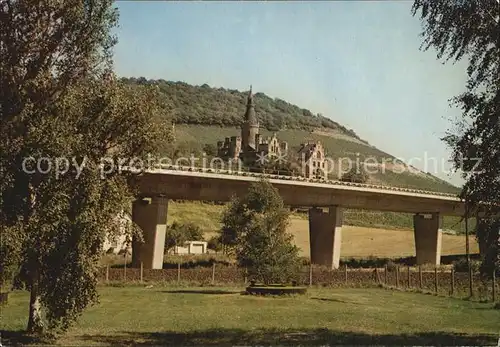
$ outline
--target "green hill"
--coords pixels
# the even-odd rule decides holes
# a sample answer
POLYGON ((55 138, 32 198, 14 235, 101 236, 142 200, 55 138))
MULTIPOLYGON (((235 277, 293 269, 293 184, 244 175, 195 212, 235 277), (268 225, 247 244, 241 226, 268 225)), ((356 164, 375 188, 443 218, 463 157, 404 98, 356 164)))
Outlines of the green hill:
MULTIPOLYGON (((245 109, 248 92, 221 88, 212 88, 206 84, 199 86, 193 86, 183 82, 174 82, 162 80, 148 80, 142 78, 122 78, 123 82, 142 85, 152 84, 156 85, 165 97, 165 106, 169 115, 176 124, 214 125, 221 127, 239 126, 245 109)), ((360 140, 353 130, 348 129, 334 121, 319 114, 315 115, 310 111, 299 107, 277 98, 273 99, 262 93, 254 93, 255 109, 259 119, 261 127, 273 131, 289 129, 312 130, 318 128, 330 129, 360 140)))
MULTIPOLYGON (((272 98, 262 93, 254 94, 255 109, 261 126, 260 132, 264 137, 276 132, 281 140, 287 141, 292 149, 297 149, 302 142, 309 140, 320 140, 326 149, 327 156, 337 163, 340 158, 363 159, 372 158, 379 163, 385 163, 384 169, 370 175, 368 183, 453 193, 458 193, 459 189, 432 175, 416 170, 412 170, 389 154, 378 149, 359 137, 355 132, 330 119, 277 98, 272 98)), ((213 156, 216 149, 216 143, 226 137, 240 135, 240 126, 244 112, 248 91, 240 91, 221 88, 213 88, 207 85, 195 86, 182 82, 174 82, 162 80, 149 80, 142 78, 123 78, 124 82, 138 85, 155 84, 161 92, 167 116, 175 123, 175 143, 169 145, 167 154, 173 157, 193 154, 199 155, 210 152, 213 156)), ((339 170, 329 176, 334 179, 339 170)))

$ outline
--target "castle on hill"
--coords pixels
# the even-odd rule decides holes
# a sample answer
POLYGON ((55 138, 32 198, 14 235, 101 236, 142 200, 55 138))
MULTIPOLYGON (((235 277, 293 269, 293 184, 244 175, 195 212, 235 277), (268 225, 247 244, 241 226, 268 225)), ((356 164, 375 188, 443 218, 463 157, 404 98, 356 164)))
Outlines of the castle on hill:
MULTIPOLYGON (((246 110, 241 127, 241 136, 226 137, 224 141, 217 141, 217 149, 218 157, 226 161, 235 161, 240 160, 249 167, 259 167, 259 160, 264 157, 269 161, 290 158, 289 148, 288 143, 279 139, 275 132, 272 136, 264 139, 259 132, 259 122, 255 112, 255 108, 251 86, 247 100, 246 110)), ((302 175, 308 178, 319 177, 327 179, 325 155, 325 150, 321 143, 319 141, 302 143, 297 153, 300 163, 302 175)))

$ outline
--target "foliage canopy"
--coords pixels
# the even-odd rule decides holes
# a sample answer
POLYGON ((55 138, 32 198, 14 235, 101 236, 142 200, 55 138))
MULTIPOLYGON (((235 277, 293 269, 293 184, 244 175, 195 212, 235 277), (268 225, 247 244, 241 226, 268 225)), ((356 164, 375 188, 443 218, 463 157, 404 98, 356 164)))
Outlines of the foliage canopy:
POLYGON ((357 165, 353 167, 349 170, 349 171, 343 174, 340 181, 359 183, 365 183, 368 181, 369 177, 368 172, 367 174, 366 170, 363 165, 357 165))
MULTIPOLYGON (((135 87, 118 82, 112 72, 112 47, 117 41, 110 31, 117 23, 117 12, 110 0, 71 0, 62 2, 44 1, 34 6, 31 0, 5 0, 0 3, 0 53, 1 127, 4 135, 0 139, 0 224, 2 231, 0 258, 2 281, 12 280, 12 275, 31 292, 29 312, 28 331, 40 333, 45 330, 54 333, 66 330, 88 305, 97 302, 96 271, 106 234, 114 235, 124 224, 118 216, 128 208, 134 193, 134 174, 118 171, 118 158, 145 158, 148 153, 157 153, 160 141, 169 137, 164 115, 155 87, 135 87), (101 164, 104 157, 108 163, 107 173, 103 174, 101 164), (56 162, 61 170, 56 172, 56 162)), ((130 225, 124 225, 129 233, 132 229, 130 225)))
POLYGON ((249 278, 266 284, 289 281, 295 277, 300 267, 300 259, 298 255, 298 248, 292 244, 293 238, 286 230, 289 220, 289 211, 284 207, 283 202, 277 190, 268 181, 261 181, 250 186, 248 193, 243 197, 234 199, 227 209, 223 216, 223 235, 228 235, 225 239, 230 239, 235 248, 239 265, 247 269, 249 278))
POLYGON ((467 205, 468 216, 473 216, 481 210, 485 214, 480 227, 476 233, 480 244, 485 245, 487 249, 484 253, 483 270, 491 273, 494 267, 500 271, 500 222, 498 218, 500 211, 500 38, 500 5, 498 0, 460 1, 451 1, 415 0, 412 10, 413 15, 419 13, 423 26, 423 49, 435 48, 439 59, 458 61, 464 58, 468 60, 467 74, 468 78, 464 93, 454 98, 453 103, 462 110, 462 117, 455 123, 455 128, 450 130, 444 140, 451 148, 455 167, 461 170, 466 181, 461 194, 467 205))
POLYGON ((203 240, 203 232, 199 226, 195 224, 191 223, 182 224, 175 222, 167 227, 165 242, 165 251, 169 251, 171 249, 176 246, 182 246, 188 241, 198 241, 203 240))
MULTIPOLYGON (((162 93, 164 103, 174 121, 178 124, 195 124, 229 126, 240 126, 245 108, 248 92, 221 88, 213 88, 207 85, 195 86, 182 82, 176 82, 161 80, 149 80, 141 76, 140 78, 122 78, 124 82, 134 85, 156 85, 162 93)), ((263 93, 256 93, 254 97, 256 114, 259 118, 260 126, 271 131, 276 131, 286 129, 297 129, 310 130, 318 128, 334 129, 349 136, 360 139, 355 132, 330 119, 319 114, 314 114, 310 111, 291 104, 278 98, 272 98, 263 93)))

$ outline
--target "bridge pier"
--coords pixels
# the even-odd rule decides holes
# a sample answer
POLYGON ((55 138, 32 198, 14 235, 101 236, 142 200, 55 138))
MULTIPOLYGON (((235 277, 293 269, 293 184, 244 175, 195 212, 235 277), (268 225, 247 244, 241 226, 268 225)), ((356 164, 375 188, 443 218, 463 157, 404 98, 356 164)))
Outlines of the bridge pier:
POLYGON ((336 206, 330 206, 327 213, 317 208, 311 208, 309 211, 309 223, 310 251, 311 263, 314 264, 327 266, 330 268, 335 269, 339 267, 341 246, 341 235, 343 220, 343 208, 336 206))
POLYGON ((414 231, 416 254, 416 264, 419 265, 426 264, 439 265, 441 258, 442 234, 441 227, 442 229, 442 216, 438 213, 434 213, 432 214, 418 214, 414 215, 414 231))
POLYGON ((143 243, 134 238, 132 245, 132 267, 140 267, 141 261, 145 269, 161 269, 163 265, 164 246, 165 242, 168 204, 168 199, 157 197, 150 198, 152 199, 137 200, 133 202, 132 211, 132 221, 136 223, 143 231, 143 243))

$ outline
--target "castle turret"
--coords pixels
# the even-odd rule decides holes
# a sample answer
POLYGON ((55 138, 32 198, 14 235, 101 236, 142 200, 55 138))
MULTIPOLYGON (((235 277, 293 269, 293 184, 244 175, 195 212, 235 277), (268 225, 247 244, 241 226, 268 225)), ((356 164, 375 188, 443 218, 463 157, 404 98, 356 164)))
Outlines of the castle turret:
POLYGON ((242 150, 245 152, 252 149, 256 151, 257 147, 256 140, 256 136, 259 132, 259 124, 255 113, 253 97, 252 92, 252 88, 250 85, 250 90, 248 96, 245 116, 244 117, 244 121, 242 125, 241 131, 242 145, 242 150))

